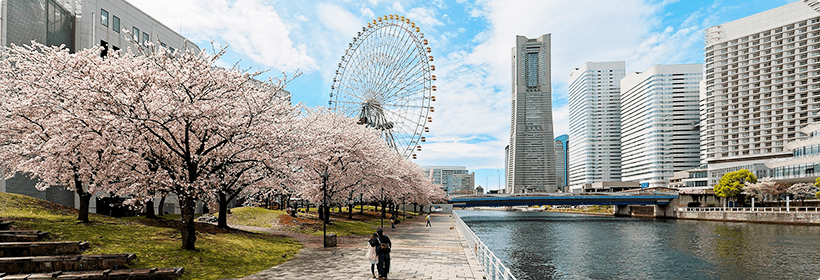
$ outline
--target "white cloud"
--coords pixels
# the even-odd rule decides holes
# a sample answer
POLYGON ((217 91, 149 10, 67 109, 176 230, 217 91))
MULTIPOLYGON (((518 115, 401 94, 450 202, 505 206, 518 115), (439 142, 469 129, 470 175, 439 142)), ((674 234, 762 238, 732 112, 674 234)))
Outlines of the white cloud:
POLYGON ((314 59, 308 55, 306 45, 293 42, 289 37, 293 26, 285 23, 273 7, 258 0, 179 0, 171 2, 159 0, 132 0, 131 3, 168 26, 175 26, 179 24, 183 31, 183 35, 193 41, 200 43, 212 41, 226 42, 230 44, 231 50, 245 56, 264 67, 271 67, 284 71, 309 70, 318 68, 314 59))
MULTIPOLYGON (((447 46, 441 48, 467 50, 441 54, 436 63, 439 68, 436 113, 432 114, 431 135, 427 140, 432 140, 419 155, 419 164, 463 164, 472 168, 503 168, 504 147, 508 144, 510 119, 511 81, 510 52, 517 34, 533 38, 551 32, 551 47, 553 100, 560 100, 553 110, 553 123, 555 135, 568 134, 568 107, 565 103, 569 71, 587 61, 609 61, 626 60, 629 71, 641 71, 654 64, 682 63, 691 54, 681 50, 691 49, 698 53, 704 21, 701 15, 693 14, 679 26, 670 26, 656 31, 655 27, 660 26, 664 4, 649 4, 639 0, 619 1, 517 1, 513 4, 503 0, 490 0, 466 9, 470 17, 480 17, 488 22, 489 28, 475 36, 474 41, 459 44, 477 44, 471 48, 447 46)), ((439 34, 440 42, 431 42, 435 52, 440 50, 435 43, 450 44, 447 26, 439 34)), ((435 18, 435 11, 430 10, 424 14, 435 18)))
POLYGON ((375 14, 371 9, 362 7, 364 8, 360 9, 362 17, 367 18, 375 18, 375 14))
POLYGON ((343 34, 351 34, 355 35, 357 30, 361 28, 364 22, 345 9, 335 5, 323 3, 317 5, 318 16, 320 21, 325 27, 327 29, 337 31, 343 34))
POLYGON ((421 24, 426 27, 439 26, 444 24, 436 18, 436 13, 433 9, 421 7, 412 8, 406 15, 406 16, 415 21, 421 24))

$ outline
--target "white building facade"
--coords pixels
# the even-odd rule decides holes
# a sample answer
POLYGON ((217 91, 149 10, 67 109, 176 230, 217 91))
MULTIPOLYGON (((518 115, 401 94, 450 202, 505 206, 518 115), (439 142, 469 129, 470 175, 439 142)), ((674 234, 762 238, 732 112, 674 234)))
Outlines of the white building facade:
POLYGON ((569 88, 569 148, 569 176, 568 183, 571 192, 581 192, 583 188, 597 182, 610 182, 621 181, 621 139, 620 127, 621 123, 620 112, 620 81, 625 75, 625 61, 615 62, 588 62, 570 72, 571 82, 569 88))
POLYGON ((551 80, 550 33, 537 38, 531 39, 521 36, 516 36, 516 45, 512 50, 512 81, 511 124, 510 138, 506 170, 507 176, 506 193, 535 192, 554 192, 558 190, 555 177, 555 156, 553 140, 554 135, 552 119, 551 80))
POLYGON ((708 164, 710 186, 714 185, 725 172, 748 168, 759 176, 768 169, 763 164, 773 159, 787 157, 793 155, 784 147, 786 143, 800 139, 802 135, 799 130, 810 123, 820 121, 820 11, 820 4, 815 0, 794 2, 774 9, 706 29, 705 66, 705 81, 701 101, 702 106, 701 127, 701 152, 704 163, 708 164))
POLYGON ((421 166, 422 169, 433 184, 437 186, 448 195, 453 191, 460 189, 462 184, 464 181, 460 179, 456 180, 450 180, 455 175, 469 174, 469 172, 465 166, 421 166))
POLYGON ((789 183, 805 182, 814 183, 816 178, 820 177, 820 123, 814 123, 801 129, 800 132, 806 135, 803 139, 786 144, 784 148, 792 153, 792 157, 785 159, 777 159, 766 163, 765 167, 770 168, 767 177, 771 177, 778 182, 789 183))
POLYGON ((675 172, 686 170, 698 167, 700 162, 699 95, 700 82, 702 78, 702 64, 685 64, 681 65, 655 65, 642 72, 628 74, 621 81, 621 145, 622 181, 640 182, 641 187, 666 187, 675 172))

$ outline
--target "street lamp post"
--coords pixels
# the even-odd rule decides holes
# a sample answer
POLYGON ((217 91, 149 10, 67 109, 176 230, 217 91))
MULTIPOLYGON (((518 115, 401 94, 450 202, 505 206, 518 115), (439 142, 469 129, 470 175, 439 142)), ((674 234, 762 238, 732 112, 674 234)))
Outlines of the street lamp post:
POLYGON ((321 210, 323 215, 323 247, 328 247, 326 228, 328 218, 327 216, 328 212, 325 210, 327 207, 327 201, 326 203, 327 197, 326 198, 327 181, 330 175, 325 170, 320 176, 322 177, 323 181, 323 187, 322 189, 323 193, 322 208, 321 210))
POLYGON ((381 188, 381 200, 382 214, 380 215, 381 225, 382 230, 383 228, 383 221, 385 209, 384 210, 385 205, 384 200, 384 191, 382 186, 381 188))

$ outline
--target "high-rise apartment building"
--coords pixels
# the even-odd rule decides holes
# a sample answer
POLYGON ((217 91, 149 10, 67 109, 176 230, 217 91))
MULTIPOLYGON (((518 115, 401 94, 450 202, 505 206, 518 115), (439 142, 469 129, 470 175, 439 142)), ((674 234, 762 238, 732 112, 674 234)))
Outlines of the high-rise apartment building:
POLYGON ((571 82, 568 90, 569 100, 569 138, 573 140, 569 144, 569 187, 572 192, 578 192, 595 182, 606 182, 621 181, 620 102, 620 81, 625 75, 625 61, 615 62, 588 62, 570 72, 571 82))
POLYGON ((551 92, 551 74, 550 33, 537 38, 531 39, 521 36, 516 36, 516 44, 511 53, 512 69, 511 128, 507 164, 507 193, 538 192, 557 192, 555 177, 555 156, 553 144, 553 134, 551 92))
POLYGON ((621 147, 622 181, 640 182, 642 187, 666 187, 675 172, 696 168, 700 163, 699 90, 703 74, 702 64, 684 64, 682 65, 655 65, 642 72, 628 74, 620 81, 621 119, 621 147))
POLYGON ((569 136, 565 134, 555 138, 554 147, 555 151, 556 171, 556 183, 559 189, 563 191, 568 191, 567 186, 568 172, 569 168, 568 163, 568 148, 569 136))
POLYGON ((820 122, 820 11, 820 3, 815 0, 807 0, 792 3, 744 18, 706 29, 705 64, 705 81, 701 99, 702 105, 701 128, 702 158, 708 165, 710 186, 715 184, 724 173, 741 168, 749 168, 753 172, 766 172, 763 163, 774 158, 789 157, 793 154, 783 148, 785 144, 801 138, 800 129, 812 122, 820 122))

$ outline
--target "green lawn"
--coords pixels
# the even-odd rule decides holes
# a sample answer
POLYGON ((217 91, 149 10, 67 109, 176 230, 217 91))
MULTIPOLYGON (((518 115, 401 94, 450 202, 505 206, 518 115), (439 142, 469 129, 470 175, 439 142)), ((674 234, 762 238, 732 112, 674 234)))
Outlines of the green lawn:
POLYGON ((228 217, 228 224, 262 227, 272 227, 281 215, 287 215, 285 211, 277 210, 272 210, 256 207, 238 207, 231 209, 231 213, 228 217))
MULTIPOLYGON (((311 208, 312 211, 307 213, 299 212, 296 218, 290 217, 284 211, 276 210, 271 210, 255 207, 240 207, 231 209, 231 213, 228 218, 228 224, 263 227, 271 227, 283 230, 288 230, 318 236, 322 236, 322 222, 318 218, 318 214, 316 208, 311 208)), ((370 235, 380 226, 381 222, 379 218, 379 213, 375 212, 373 206, 366 206, 363 215, 359 211, 360 207, 355 207, 353 212, 354 216, 353 220, 348 219, 347 208, 343 206, 343 213, 336 212, 338 208, 333 208, 331 212, 331 222, 327 227, 327 232, 331 233, 335 233, 339 236, 354 235, 370 235)), ((390 226, 389 219, 384 219, 385 228, 390 226)), ((411 212, 408 212, 408 218, 412 217, 411 212)), ((402 218, 401 211, 399 217, 402 218)))
POLYGON ((77 224, 76 219, 76 210, 34 198, 15 194, 0 193, 0 219, 14 220, 17 227, 52 232, 55 241, 88 241, 92 244, 85 254, 114 253, 137 253, 137 259, 132 262, 129 268, 174 267, 184 267, 185 272, 182 279, 210 279, 237 278, 249 275, 289 260, 304 246, 292 238, 234 231, 231 232, 209 228, 199 231, 197 237, 197 251, 181 250, 180 234, 178 230, 167 227, 171 221, 161 219, 127 218, 120 219, 101 215, 90 214, 90 224, 77 224))

